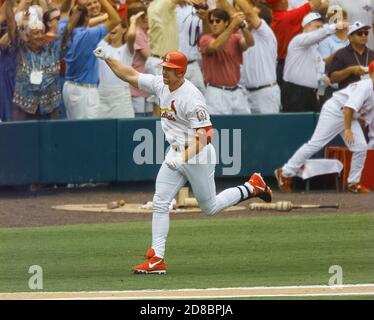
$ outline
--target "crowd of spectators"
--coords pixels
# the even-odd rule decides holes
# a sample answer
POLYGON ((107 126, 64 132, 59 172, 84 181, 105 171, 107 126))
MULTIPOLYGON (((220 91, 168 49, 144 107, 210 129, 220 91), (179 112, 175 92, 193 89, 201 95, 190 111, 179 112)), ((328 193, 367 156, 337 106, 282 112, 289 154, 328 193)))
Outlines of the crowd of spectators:
MULTIPOLYGON (((210 114, 257 114, 285 112, 320 111, 323 103, 336 91, 367 76, 367 66, 374 58, 373 24, 374 20, 374 0, 139 0, 0 0, 0 120, 61 119, 126 118, 157 115, 157 100, 147 93, 132 87, 115 76, 105 63, 98 60, 93 53, 96 47, 104 47, 109 55, 145 73, 161 74, 160 61, 167 51, 181 50, 188 58, 187 78, 204 94, 210 114)), ((368 134, 374 141, 374 120, 368 134)))

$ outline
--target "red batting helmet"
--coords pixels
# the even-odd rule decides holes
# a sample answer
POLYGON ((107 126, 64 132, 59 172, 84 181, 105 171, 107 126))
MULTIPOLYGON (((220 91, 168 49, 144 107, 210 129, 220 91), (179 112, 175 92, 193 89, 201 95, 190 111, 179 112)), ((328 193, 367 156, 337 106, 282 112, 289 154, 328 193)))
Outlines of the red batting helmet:
POLYGON ((176 69, 177 74, 183 74, 186 72, 187 68, 188 61, 186 56, 182 53, 178 51, 169 51, 164 55, 162 63, 159 65, 166 67, 174 69, 176 69))

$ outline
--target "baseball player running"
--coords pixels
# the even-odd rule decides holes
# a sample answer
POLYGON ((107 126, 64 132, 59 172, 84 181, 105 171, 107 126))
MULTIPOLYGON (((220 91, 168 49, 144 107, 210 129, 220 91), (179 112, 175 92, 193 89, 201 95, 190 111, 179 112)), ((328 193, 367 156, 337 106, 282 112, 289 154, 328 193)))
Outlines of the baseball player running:
POLYGON ((292 188, 292 178, 304 164, 307 159, 317 152, 330 141, 339 134, 342 136, 348 148, 353 152, 351 166, 348 178, 348 190, 355 193, 367 193, 371 191, 359 183, 360 181, 367 151, 367 144, 358 119, 363 119, 369 126, 374 120, 374 60, 369 64, 369 78, 353 83, 344 89, 334 93, 332 98, 327 101, 323 107, 314 133, 310 141, 299 148, 283 167, 276 169, 274 173, 281 191, 286 192, 291 192, 292 188))
POLYGON ((205 100, 201 92, 189 81, 184 78, 188 62, 186 56, 180 52, 176 51, 166 53, 161 64, 163 68, 162 76, 139 73, 130 66, 121 63, 107 56, 103 48, 97 48, 94 53, 98 57, 105 60, 108 65, 118 77, 136 87, 156 95, 160 101, 161 124, 166 137, 171 146, 157 176, 153 205, 152 234, 152 246, 146 251, 146 262, 132 268, 135 274, 166 274, 166 265, 164 259, 166 242, 169 229, 169 207, 176 194, 188 181, 201 209, 208 215, 213 215, 228 207, 250 198, 258 197, 267 202, 272 202, 272 192, 259 173, 255 173, 242 185, 227 189, 217 195, 214 178, 215 164, 215 150, 211 142, 213 132, 209 114, 207 112, 205 100))

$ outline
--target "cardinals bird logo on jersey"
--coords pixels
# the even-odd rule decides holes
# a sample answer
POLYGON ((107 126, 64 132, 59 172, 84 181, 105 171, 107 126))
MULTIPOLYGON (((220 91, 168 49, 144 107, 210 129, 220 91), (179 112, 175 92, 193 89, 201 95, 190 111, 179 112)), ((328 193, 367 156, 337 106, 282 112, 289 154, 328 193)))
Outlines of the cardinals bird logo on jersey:
POLYGON ((172 121, 176 121, 176 116, 177 112, 174 103, 175 100, 173 100, 172 99, 170 108, 160 108, 161 118, 164 118, 172 121))

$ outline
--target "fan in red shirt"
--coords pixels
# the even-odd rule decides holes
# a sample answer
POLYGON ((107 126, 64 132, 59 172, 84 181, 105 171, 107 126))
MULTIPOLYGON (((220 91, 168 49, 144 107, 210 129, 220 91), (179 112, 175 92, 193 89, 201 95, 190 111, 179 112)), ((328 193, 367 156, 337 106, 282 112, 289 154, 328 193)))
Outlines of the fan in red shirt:
POLYGON ((283 70, 288 46, 293 37, 300 33, 302 30, 301 23, 305 15, 306 15, 312 11, 318 11, 322 8, 321 0, 311 0, 303 6, 290 10, 288 10, 288 0, 266 0, 267 4, 272 8, 272 21, 270 25, 277 39, 278 45, 278 55, 277 78, 279 84, 283 83, 283 70))

